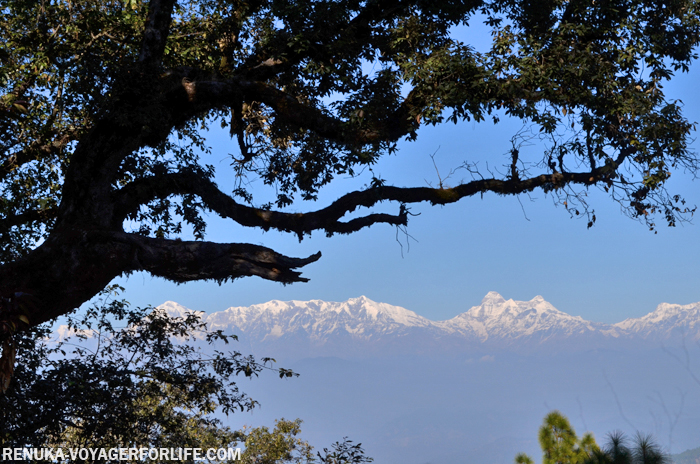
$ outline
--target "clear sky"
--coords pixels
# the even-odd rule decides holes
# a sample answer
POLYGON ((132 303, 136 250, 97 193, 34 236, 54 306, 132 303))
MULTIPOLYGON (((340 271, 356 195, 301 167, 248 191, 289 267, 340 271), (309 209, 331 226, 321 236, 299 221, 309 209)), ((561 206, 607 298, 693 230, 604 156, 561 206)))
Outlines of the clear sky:
MULTIPOLYGON (((408 231, 415 241, 398 234, 403 248, 397 242, 397 230, 389 225, 377 225, 352 235, 327 238, 320 232, 300 243, 294 236, 248 229, 214 219, 207 240, 258 243, 290 256, 305 256, 322 250, 323 258, 302 270, 310 282, 286 286, 256 278, 241 279, 220 286, 211 282, 191 283, 179 286, 141 273, 117 280, 127 288, 126 299, 135 304, 158 304, 171 299, 191 308, 211 312, 278 299, 342 301, 362 294, 376 301, 402 306, 435 321, 450 318, 479 303, 487 291, 496 290, 507 299, 528 300, 540 294, 562 311, 599 322, 615 322, 649 313, 661 302, 686 304, 700 300, 700 218, 672 229, 660 224, 656 235, 642 224, 623 215, 618 204, 596 189, 590 191, 590 201, 596 212, 597 224, 588 230, 584 219, 570 219, 568 213, 539 190, 529 196, 469 198, 445 207, 415 206, 412 211, 421 215, 410 219, 408 231)), ((510 148, 510 138, 521 124, 506 120, 497 125, 468 123, 421 129, 417 143, 402 143, 398 154, 383 159, 373 170, 391 185, 406 186, 436 185, 438 178, 429 155, 437 151, 435 159, 442 175, 465 160, 489 161, 489 167, 506 163, 500 156, 510 148)), ((685 113, 692 122, 700 121, 700 63, 696 63, 690 74, 680 74, 665 88, 667 96, 685 102, 685 113)), ((229 154, 238 150, 225 133, 214 133, 211 139, 213 154, 208 161, 218 167, 217 182, 226 187, 226 171, 230 163, 229 154)), ((321 208, 340 195, 367 182, 369 176, 358 179, 339 179, 326 190, 316 204, 299 204, 299 211, 321 208)), ((674 172, 668 187, 671 193, 682 193, 692 205, 700 205, 700 183, 684 172, 674 172)), ((458 173, 446 183, 451 186, 468 176, 458 173)))

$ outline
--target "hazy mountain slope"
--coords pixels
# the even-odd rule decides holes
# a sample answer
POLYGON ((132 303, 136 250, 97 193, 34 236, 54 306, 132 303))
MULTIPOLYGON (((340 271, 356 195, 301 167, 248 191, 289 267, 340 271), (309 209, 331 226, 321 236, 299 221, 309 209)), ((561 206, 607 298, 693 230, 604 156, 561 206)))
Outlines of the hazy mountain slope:
POLYGON ((673 455, 672 458, 674 464, 700 464, 700 447, 692 449, 676 455, 673 455))
MULTIPOLYGON (((511 464, 518 452, 526 452, 540 462, 542 452, 536 438, 544 416, 555 408, 568 416, 579 435, 590 430, 601 443, 609 431, 622 430, 631 438, 637 430, 652 434, 667 451, 676 452, 697 446, 700 411, 700 388, 682 366, 660 347, 652 351, 555 353, 549 356, 496 353, 490 356, 472 357, 467 354, 460 359, 441 357, 371 358, 352 360, 333 358, 312 358, 281 364, 301 374, 299 378, 282 380, 268 376, 241 386, 263 406, 246 418, 234 417, 239 424, 263 425, 278 417, 301 417, 304 421, 304 435, 314 444, 330 443, 345 435, 362 444, 377 463, 433 464, 511 464)), ((690 355, 697 361, 700 353, 695 346, 690 355)), ((700 373, 700 366, 695 361, 692 371, 700 373)))

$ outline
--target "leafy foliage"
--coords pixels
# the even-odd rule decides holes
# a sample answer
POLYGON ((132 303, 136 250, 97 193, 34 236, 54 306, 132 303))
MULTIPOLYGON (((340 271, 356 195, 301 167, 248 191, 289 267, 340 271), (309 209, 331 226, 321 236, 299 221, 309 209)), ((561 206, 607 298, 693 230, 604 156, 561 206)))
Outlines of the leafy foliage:
POLYGON ((275 422, 275 428, 271 431, 266 427, 253 428, 250 432, 244 430, 245 436, 244 444, 245 448, 241 461, 247 464, 272 464, 276 463, 305 464, 314 462, 313 447, 303 440, 297 437, 301 432, 301 420, 289 421, 282 419, 275 422))
MULTIPOLYGON (((17 345, 18 366, 8 390, 0 396, 0 448, 62 448, 67 457, 69 448, 235 448, 242 447, 241 459, 231 461, 246 464, 310 464, 315 463, 354 464, 371 462, 361 447, 346 439, 315 455, 310 444, 300 438, 302 420, 277 420, 272 430, 262 427, 232 430, 215 417, 215 412, 229 413, 253 409, 257 403, 239 390, 233 378, 238 375, 257 376, 264 370, 274 371, 281 377, 298 376, 289 369, 272 369, 269 365, 273 360, 263 358, 262 363, 235 351, 225 353, 217 350, 214 357, 205 356, 197 347, 196 341, 228 343, 236 337, 208 329, 195 312, 178 318, 155 308, 132 308, 124 301, 113 298, 119 289, 113 286, 103 293, 104 299, 80 315, 73 315, 58 332, 61 338, 52 340, 52 331, 46 324, 24 332, 17 345)), ((68 459, 74 464, 84 461, 68 459)))
POLYGON ((364 455, 364 451, 359 443, 353 445, 352 441, 346 438, 341 442, 337 442, 332 446, 331 450, 324 448, 323 453, 318 452, 318 456, 322 464, 361 464, 373 462, 373 459, 364 455))
MULTIPOLYGON (((191 313, 184 317, 172 317, 163 311, 151 308, 130 308, 124 301, 111 299, 91 308, 79 317, 71 317, 66 327, 69 337, 57 341, 49 340, 49 327, 41 326, 24 333, 18 344, 18 366, 8 391, 0 396, 0 440, 2 447, 49 446, 106 448, 135 446, 160 448, 197 447, 225 447, 240 440, 244 435, 224 427, 212 414, 217 410, 229 414, 236 410, 248 411, 257 403, 240 391, 233 379, 237 375, 256 376, 268 366, 240 353, 216 351, 214 357, 205 357, 193 344, 194 339, 229 343, 234 337, 208 330, 197 314, 191 313), (115 324, 126 324, 122 329, 115 324)), ((297 375, 288 370, 278 370, 286 376, 297 375)))

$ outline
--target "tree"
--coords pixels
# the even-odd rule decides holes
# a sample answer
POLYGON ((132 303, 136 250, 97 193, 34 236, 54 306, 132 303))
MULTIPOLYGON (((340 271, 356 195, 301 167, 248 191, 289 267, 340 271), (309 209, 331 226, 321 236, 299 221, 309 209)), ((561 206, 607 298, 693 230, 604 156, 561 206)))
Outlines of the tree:
MULTIPOLYGON (((651 435, 647 435, 637 432, 630 447, 629 441, 623 433, 618 431, 607 434, 607 443, 602 449, 597 445, 593 436, 587 432, 579 441, 567 418, 557 411, 553 411, 545 417, 544 422, 539 432, 539 440, 543 453, 543 464, 667 464, 671 462, 669 456, 663 452, 651 435)), ((533 464, 533 459, 522 452, 515 457, 516 464, 533 464)))
MULTIPOLYGON (((197 314, 191 313, 185 317, 172 317, 163 311, 151 308, 131 308, 122 300, 110 300, 94 306, 79 317, 72 318, 67 328, 68 338, 49 340, 50 330, 46 325, 22 333, 18 341, 18 368, 7 391, 0 395, 0 445, 4 448, 57 446, 104 448, 131 446, 161 448, 192 446, 219 448, 240 440, 244 435, 222 426, 213 413, 218 410, 228 414, 238 410, 250 410, 257 403, 240 391, 232 378, 239 374, 256 377, 267 366, 237 351, 227 352, 216 350, 213 356, 205 355, 193 345, 194 337, 211 342, 228 343, 233 337, 208 329, 197 314)), ((282 378, 296 375, 288 370, 276 370, 282 378)))
MULTIPOLYGON (((591 434, 585 434, 579 441, 567 418, 557 411, 553 411, 546 416, 539 432, 539 442, 543 452, 543 464, 584 464, 599 449, 591 434)), ((531 458, 521 453, 516 456, 515 462, 519 464, 533 464, 531 458)))
POLYGON ((313 447, 303 440, 296 436, 301 433, 301 420, 289 421, 282 419, 275 422, 275 428, 271 431, 266 427, 254 428, 245 434, 245 451, 242 456, 242 461, 247 464, 272 464, 276 463, 307 464, 314 461, 313 447))
MULTIPOLYGON (((0 139, 2 144, 0 222, 0 325, 5 336, 65 314, 94 296, 117 276, 141 270, 177 282, 211 279, 221 282, 250 275, 284 283, 305 281, 296 269, 320 259, 320 254, 294 259, 257 244, 204 242, 206 222, 202 213, 209 211, 243 226, 294 233, 301 239, 311 233, 348 234, 377 223, 406 226, 411 203, 426 202, 443 205, 488 192, 510 196, 539 189, 553 194, 571 213, 596 221, 583 196, 588 188, 599 186, 635 216, 653 227, 657 212, 671 225, 693 211, 663 187, 673 168, 697 169, 697 159, 687 144, 692 125, 682 115, 680 103, 666 100, 662 85, 677 71, 687 71, 700 37, 697 1, 607 0, 450 0, 438 2, 415 0, 99 0, 0 1, 0 139), (373 176, 369 188, 348 193, 319 210, 297 213, 298 200, 315 200, 320 189, 339 175, 353 175, 375 163, 379 157, 396 151, 398 141, 417 139, 420 126, 491 118, 518 117, 540 134, 545 146, 536 157, 521 151, 517 133, 503 163, 505 173, 483 172, 467 160, 463 171, 473 178, 454 186, 400 188, 373 176), (208 147, 201 128, 228 127, 238 149, 230 160, 237 187, 225 193, 213 182, 213 169, 198 158, 208 147), (492 48, 482 53, 457 39, 458 28, 483 19, 492 30, 492 48), (382 202, 395 202, 397 214, 371 213, 343 221, 347 214, 382 202), (263 204, 248 187, 250 178, 260 179, 277 194, 273 201, 263 204), (184 230, 191 230, 197 241, 178 240, 184 230)), ((5 365, 12 355, 11 342, 3 352, 5 365)))
MULTIPOLYGON (((246 464, 310 464, 317 461, 344 464, 371 462, 359 445, 353 445, 346 439, 333 445, 333 452, 313 453, 313 447, 300 437, 302 420, 277 420, 272 431, 263 427, 232 430, 213 414, 218 411, 228 414, 253 408, 257 403, 239 390, 232 377, 238 374, 255 377, 264 369, 275 371, 281 377, 296 376, 290 370, 269 368, 269 360, 257 361, 236 351, 228 352, 213 350, 213 357, 197 349, 194 340, 227 343, 236 338, 207 328, 196 312, 178 318, 155 308, 131 308, 124 300, 115 300, 104 291, 105 299, 78 317, 72 317, 57 341, 46 324, 23 332, 18 339, 18 367, 9 389, 0 395, 0 448, 62 448, 67 456, 69 448, 117 448, 121 447, 170 448, 243 448, 240 461, 246 464)), ((70 459, 70 463, 96 462, 70 459)))
POLYGON ((297 437, 301 432, 301 425, 302 421, 298 419, 291 421, 281 419, 275 421, 274 429, 270 431, 266 426, 240 431, 241 441, 245 448, 240 461, 244 464, 311 464, 317 462, 324 464, 361 464, 370 463, 374 460, 366 456, 361 444, 355 444, 346 438, 341 442, 336 442, 331 446, 331 450, 324 448, 322 452, 313 453, 313 447, 306 441, 297 437))

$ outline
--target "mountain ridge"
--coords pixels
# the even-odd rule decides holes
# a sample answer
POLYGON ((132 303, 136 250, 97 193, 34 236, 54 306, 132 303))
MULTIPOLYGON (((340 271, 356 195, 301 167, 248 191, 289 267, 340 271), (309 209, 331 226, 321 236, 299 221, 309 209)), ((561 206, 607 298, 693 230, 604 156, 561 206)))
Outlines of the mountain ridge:
MULTIPOLYGON (((689 337, 693 340, 700 340, 700 303, 681 305, 662 303, 655 310, 640 318, 628 319, 615 324, 594 322, 560 311, 539 295, 528 301, 507 300, 497 292, 489 292, 479 304, 448 320, 433 321, 402 307, 373 301, 363 295, 343 302, 329 302, 321 300, 302 301, 298 300, 284 301, 275 300, 246 307, 232 307, 202 317, 211 329, 232 331, 252 346, 297 351, 302 355, 362 354, 382 349, 398 353, 430 352, 441 348, 445 350, 539 349, 554 344, 571 349, 587 349, 611 346, 622 341, 629 343, 657 342, 677 337, 689 337)), ((167 302, 160 306, 172 314, 180 316, 191 310, 174 302, 167 302)))

